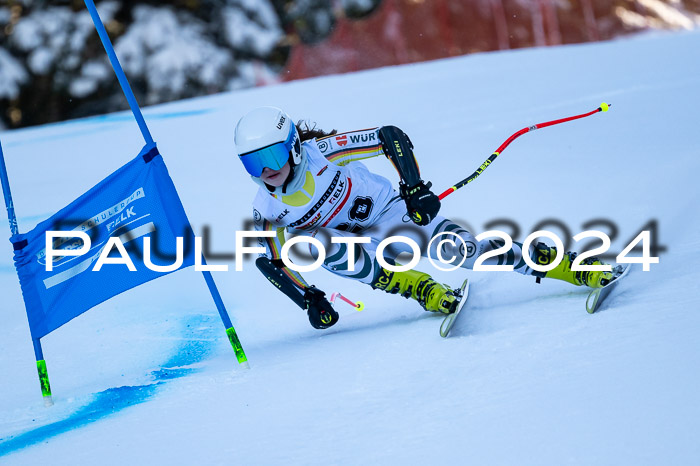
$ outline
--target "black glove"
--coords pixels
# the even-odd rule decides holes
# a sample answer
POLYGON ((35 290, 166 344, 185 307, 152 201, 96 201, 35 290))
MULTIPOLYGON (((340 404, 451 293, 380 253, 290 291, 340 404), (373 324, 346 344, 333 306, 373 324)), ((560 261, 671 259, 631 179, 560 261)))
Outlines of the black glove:
POLYGON ((432 183, 425 184, 422 180, 418 184, 412 187, 408 187, 405 185, 401 185, 400 190, 400 194, 402 198, 406 203, 408 214, 412 221, 419 225, 428 225, 435 217, 440 209, 440 202, 439 197, 430 190, 432 183))
POLYGON ((317 329, 325 329, 330 327, 336 323, 339 319, 339 314, 335 311, 330 303, 325 297, 325 293, 314 286, 307 288, 304 296, 304 300, 310 322, 313 327, 317 329))

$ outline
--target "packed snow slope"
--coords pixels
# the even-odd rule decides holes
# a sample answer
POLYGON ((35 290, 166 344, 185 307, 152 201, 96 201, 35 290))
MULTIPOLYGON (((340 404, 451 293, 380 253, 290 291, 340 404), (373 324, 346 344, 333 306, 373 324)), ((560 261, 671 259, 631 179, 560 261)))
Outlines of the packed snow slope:
MULTIPOLYGON (((514 142, 478 180, 444 200, 442 213, 482 232, 493 219, 509 219, 521 227, 520 240, 542 219, 557 219, 576 235, 593 219, 608 219, 619 230, 610 250, 618 254, 648 221, 656 219, 658 244, 667 248, 650 272, 635 271, 621 286, 605 310, 590 316, 584 310, 586 291, 560 282, 543 282, 511 273, 461 271, 434 275, 455 286, 468 276, 473 282, 468 308, 449 340, 439 337, 440 318, 423 312, 417 304, 320 271, 304 275, 311 284, 366 302, 361 313, 339 303, 340 323, 325 332, 311 329, 304 313, 273 288, 247 260, 243 271, 214 274, 251 364, 250 371, 239 369, 201 275, 190 269, 156 280, 98 306, 42 339, 56 406, 43 408, 29 331, 8 241, 0 249, 0 369, 0 461, 4 464, 494 464, 700 464, 700 381, 700 251, 698 110, 700 106, 700 32, 645 36, 613 42, 485 54, 295 82, 147 108, 145 114, 196 231, 211 226, 213 253, 233 253, 235 232, 244 228, 256 189, 236 159, 232 133, 237 118, 257 105, 283 106, 294 118, 314 120, 322 129, 350 130, 394 123, 411 135, 424 177, 442 191, 472 172, 503 140, 523 126, 593 110, 604 100, 614 107, 607 113, 528 134, 514 142)), ((65 205, 138 153, 143 142, 130 114, 122 113, 1 134, 21 230, 25 231, 65 205)), ((371 159, 367 167, 396 181, 396 174, 385 159, 371 159)), ((611 233, 610 224, 591 226, 611 233)), ((426 261, 419 268, 434 272, 426 261)))

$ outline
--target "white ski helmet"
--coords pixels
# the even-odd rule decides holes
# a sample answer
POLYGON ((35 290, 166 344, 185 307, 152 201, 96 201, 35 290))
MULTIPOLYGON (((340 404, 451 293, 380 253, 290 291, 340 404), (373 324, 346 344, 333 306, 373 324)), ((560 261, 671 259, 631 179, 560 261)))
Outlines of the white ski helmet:
POLYGON ((302 159, 301 143, 299 135, 293 120, 281 109, 274 107, 260 107, 251 111, 241 118, 236 126, 234 135, 235 143, 241 161, 249 174, 255 177, 260 177, 265 167, 275 170, 280 170, 288 161, 292 168, 301 163, 302 159))

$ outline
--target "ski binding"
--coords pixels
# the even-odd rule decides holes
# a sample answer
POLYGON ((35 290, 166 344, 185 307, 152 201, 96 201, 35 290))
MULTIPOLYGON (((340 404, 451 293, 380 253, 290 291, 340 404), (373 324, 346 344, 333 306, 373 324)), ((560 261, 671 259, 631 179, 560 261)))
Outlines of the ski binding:
POLYGON ((467 301, 469 289, 469 283, 468 279, 465 279, 460 289, 455 291, 455 295, 459 297, 459 302, 455 311, 444 318, 440 328, 440 333, 441 337, 446 338, 454 325, 458 316, 465 305, 467 301))
POLYGON ((625 276, 627 275, 631 268, 629 265, 624 268, 619 265, 613 269, 613 279, 607 284, 604 287, 595 289, 590 292, 586 301, 586 308, 588 313, 592 314, 598 310, 608 296, 625 276))

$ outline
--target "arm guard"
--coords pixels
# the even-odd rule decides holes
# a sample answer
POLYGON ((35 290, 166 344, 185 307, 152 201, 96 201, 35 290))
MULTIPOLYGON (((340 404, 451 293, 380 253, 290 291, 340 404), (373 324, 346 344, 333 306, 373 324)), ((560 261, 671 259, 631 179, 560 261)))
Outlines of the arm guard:
POLYGON ((271 283, 296 303, 302 310, 307 308, 305 301, 304 296, 290 278, 278 267, 271 260, 266 257, 259 257, 256 261, 256 266, 271 283))
POLYGON ((440 210, 440 202, 438 197, 430 191, 430 182, 426 185, 421 179, 418 166, 412 151, 413 146, 407 135, 397 127, 387 126, 379 129, 379 138, 382 142, 384 153, 392 162, 399 174, 401 179, 399 189, 401 198, 406 202, 408 215, 414 223, 423 226, 427 225, 433 220, 440 210))
POLYGON ((303 295, 287 274, 272 261, 265 257, 259 257, 256 261, 256 265, 269 281, 290 298, 302 309, 306 310, 311 324, 315 329, 325 329, 335 324, 339 319, 339 315, 325 297, 325 293, 314 286, 306 287, 303 295))
POLYGON ((419 169, 412 150, 413 145, 407 135, 401 130, 394 126, 384 126, 379 131, 379 138, 382 143, 383 150, 385 154, 390 160, 399 174, 402 183, 409 187, 413 187, 421 182, 419 169))

